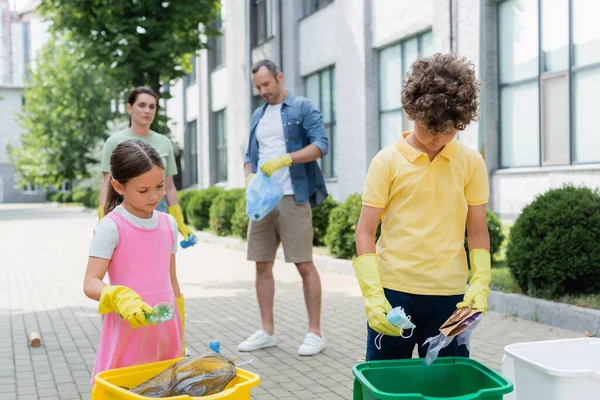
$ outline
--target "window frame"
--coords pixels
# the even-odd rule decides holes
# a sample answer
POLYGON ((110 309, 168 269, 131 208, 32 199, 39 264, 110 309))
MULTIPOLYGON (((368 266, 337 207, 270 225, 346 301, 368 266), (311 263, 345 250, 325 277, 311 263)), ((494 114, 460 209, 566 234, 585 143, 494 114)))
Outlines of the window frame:
POLYGON ((500 79, 501 75, 501 60, 502 54, 500 50, 499 43, 502 33, 499 8, 506 0, 501 0, 496 4, 497 10, 496 31, 498 51, 497 58, 498 104, 497 108, 498 118, 498 156, 500 169, 538 167, 600 164, 600 156, 597 161, 587 161, 581 162, 576 160, 576 153, 575 111, 574 107, 576 102, 574 90, 575 74, 583 70, 600 68, 600 61, 582 65, 575 65, 574 24, 574 0, 568 0, 568 47, 567 51, 568 57, 568 69, 545 72, 545 64, 542 39, 543 37, 542 0, 536 0, 538 29, 537 46, 538 67, 537 76, 521 80, 502 83, 500 79), (539 162, 534 165, 512 166, 503 164, 502 144, 504 139, 502 134, 501 105, 500 101, 502 90, 507 87, 520 85, 537 81, 538 87, 538 108, 539 162), (544 81, 562 75, 567 75, 568 105, 567 110, 569 121, 568 139, 569 147, 569 159, 560 161, 545 161, 545 143, 548 139, 544 124, 544 81))
POLYGON ((332 4, 336 0, 303 0, 303 18, 311 15, 323 9, 332 4))
POLYGON ((335 64, 314 72, 304 77, 304 89, 306 94, 307 88, 308 80, 317 76, 319 104, 314 104, 321 113, 323 108, 323 91, 322 82, 324 74, 329 74, 329 91, 330 95, 329 102, 330 118, 329 122, 324 122, 326 118, 323 118, 323 125, 329 141, 329 152, 318 160, 325 179, 330 180, 334 180, 337 178, 335 160, 335 154, 336 112, 335 108, 336 104, 335 97, 335 64), (322 166, 325 163, 327 167, 322 166))
POLYGON ((274 21, 276 8, 274 0, 251 0, 251 48, 256 48, 261 46, 276 36, 276 29, 274 21), (264 37, 259 37, 259 30, 258 16, 259 12, 263 12, 258 8, 264 4, 264 37))
POLYGON ((429 30, 419 32, 416 34, 406 37, 399 41, 387 45, 378 49, 377 59, 378 73, 378 118, 378 133, 379 149, 383 148, 383 141, 382 123, 381 123, 383 115, 401 112, 402 114, 402 120, 403 132, 405 127, 405 123, 409 117, 405 114, 401 101, 399 106, 391 109, 382 110, 382 86, 384 83, 381 76, 381 53, 386 50, 397 46, 400 53, 400 68, 401 84, 400 99, 404 84, 404 80, 410 66, 407 66, 406 72, 404 69, 405 65, 405 45, 412 40, 416 38, 417 40, 417 49, 418 59, 423 58, 423 39, 427 34, 432 34, 432 29, 427 29, 429 30))
POLYGON ((226 114, 226 108, 215 112, 215 127, 214 131, 215 135, 215 141, 214 145, 215 151, 215 182, 218 184, 226 183, 228 181, 227 158, 227 137, 226 114))

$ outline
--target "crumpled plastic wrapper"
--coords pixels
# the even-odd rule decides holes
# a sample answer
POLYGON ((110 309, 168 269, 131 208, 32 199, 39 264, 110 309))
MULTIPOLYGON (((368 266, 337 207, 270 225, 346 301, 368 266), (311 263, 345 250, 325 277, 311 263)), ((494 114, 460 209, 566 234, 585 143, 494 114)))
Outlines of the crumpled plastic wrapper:
POLYGON ((458 310, 444 323, 440 329, 440 334, 434 337, 428 338, 423 344, 423 346, 429 344, 428 350, 425 358, 424 365, 431 365, 437 358, 441 350, 446 347, 456 338, 459 345, 466 345, 470 351, 470 339, 473 331, 480 322, 481 312, 467 308, 463 308, 458 310))
POLYGON ((177 362, 159 374, 134 388, 129 390, 134 393, 151 398, 161 398, 185 395, 193 397, 212 395, 222 392, 230 382, 237 374, 234 363, 221 355, 216 353, 211 353, 202 356, 184 359, 177 362))

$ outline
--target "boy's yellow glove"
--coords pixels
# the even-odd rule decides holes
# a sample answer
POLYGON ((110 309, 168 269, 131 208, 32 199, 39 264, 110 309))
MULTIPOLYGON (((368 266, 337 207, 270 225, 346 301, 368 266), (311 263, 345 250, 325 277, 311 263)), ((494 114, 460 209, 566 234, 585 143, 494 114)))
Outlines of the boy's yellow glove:
POLYGON ((141 326, 145 326, 149 324, 145 317, 145 313, 153 313, 153 308, 144 302, 138 294, 128 287, 115 285, 106 285, 102 291, 100 296, 98 312, 101 314, 106 314, 110 312, 116 312, 135 329, 141 326))
POLYGON ((104 206, 98 206, 97 210, 98 212, 98 220, 101 220, 104 216, 104 206))
POLYGON ((182 293, 180 297, 176 297, 177 306, 179 310, 181 323, 182 325, 182 354, 185 355, 186 353, 185 337, 184 333, 185 327, 185 314, 184 297, 182 293))
POLYGON ((260 168, 263 173, 269 177, 277 170, 284 167, 288 167, 292 165, 292 158, 289 153, 267 161, 263 164, 262 164, 260 168))
POLYGON ((354 260, 353 265, 361 290, 364 299, 368 323, 371 328, 379 333, 390 336, 400 336, 404 330, 391 324, 385 315, 393 309, 385 296, 380 277, 378 258, 376 254, 364 254, 354 260))
POLYGON ((473 271, 468 290, 466 292, 463 301, 457 304, 457 308, 461 308, 470 306, 474 309, 485 313, 487 310, 487 300, 489 293, 489 286, 491 279, 491 257, 489 251, 482 249, 473 249, 469 255, 471 270, 473 271))
POLYGON ((181 208, 179 204, 175 204, 167 208, 169 214, 173 216, 176 220, 179 232, 183 235, 185 241, 187 241, 189 235, 193 235, 193 231, 188 228, 185 224, 183 214, 181 208))

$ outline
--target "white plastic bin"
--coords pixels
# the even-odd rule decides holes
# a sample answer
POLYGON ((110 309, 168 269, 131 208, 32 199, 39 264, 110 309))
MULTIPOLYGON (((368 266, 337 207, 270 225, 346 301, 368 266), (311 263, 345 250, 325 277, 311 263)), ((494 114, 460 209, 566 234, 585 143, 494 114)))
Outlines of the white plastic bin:
POLYGON ((591 400, 600 398, 600 339, 590 338, 559 340, 513 344, 505 347, 505 353, 507 357, 503 360, 503 375, 506 368, 507 379, 511 379, 511 372, 514 373, 515 394, 517 400, 532 400, 536 399, 553 400, 591 400), (510 372, 511 360, 513 365, 510 372))

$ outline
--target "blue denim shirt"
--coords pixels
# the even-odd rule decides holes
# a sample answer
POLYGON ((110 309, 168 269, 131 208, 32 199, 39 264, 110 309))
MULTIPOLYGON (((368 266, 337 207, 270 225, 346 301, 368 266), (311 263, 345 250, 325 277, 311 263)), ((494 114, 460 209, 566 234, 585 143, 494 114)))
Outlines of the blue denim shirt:
MULTIPOLYGON (((288 92, 282 104, 282 120, 285 140, 288 153, 295 152, 311 144, 317 147, 323 155, 327 154, 329 149, 328 139, 322 121, 322 115, 308 99, 292 95, 288 92)), ((295 197, 297 203, 310 202, 312 207, 319 205, 328 195, 323 176, 316 160, 307 163, 293 164, 290 168, 290 174, 295 197)), ((255 110, 251 118, 249 142, 244 163, 251 163, 254 172, 258 170, 259 152, 259 146, 256 136, 256 130, 258 123, 265 113, 267 103, 255 110)))

